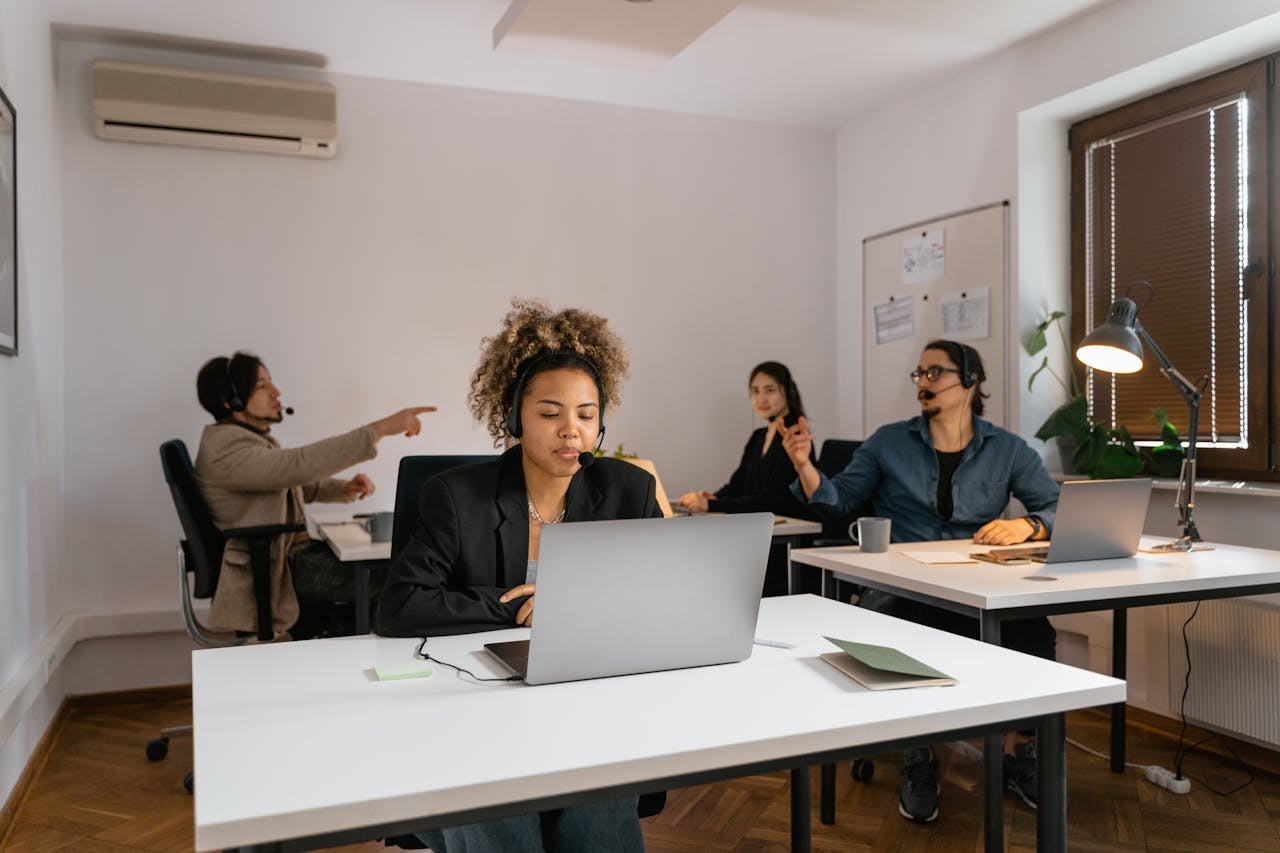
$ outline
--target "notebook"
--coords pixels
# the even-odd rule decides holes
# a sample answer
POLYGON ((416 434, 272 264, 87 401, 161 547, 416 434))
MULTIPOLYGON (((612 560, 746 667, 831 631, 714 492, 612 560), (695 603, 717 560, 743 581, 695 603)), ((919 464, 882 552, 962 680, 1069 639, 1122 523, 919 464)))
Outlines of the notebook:
POLYGON ((1062 484, 1051 540, 1047 546, 1003 548, 996 552, 1006 556, 1015 555, 1037 562, 1054 563, 1097 560, 1127 557, 1136 553, 1141 536, 1153 483, 1152 479, 1136 478, 1130 479, 1068 481, 1062 484))
POLYGON ((528 684, 543 684, 742 661, 751 654, 773 525, 770 512, 730 515, 706 515, 681 519, 646 519, 565 523, 543 527, 539 552, 535 616, 529 640, 484 645, 528 684))
POLYGON ((872 691, 930 686, 951 686, 957 683, 955 679, 894 648, 824 637, 842 651, 821 654, 820 658, 872 691))

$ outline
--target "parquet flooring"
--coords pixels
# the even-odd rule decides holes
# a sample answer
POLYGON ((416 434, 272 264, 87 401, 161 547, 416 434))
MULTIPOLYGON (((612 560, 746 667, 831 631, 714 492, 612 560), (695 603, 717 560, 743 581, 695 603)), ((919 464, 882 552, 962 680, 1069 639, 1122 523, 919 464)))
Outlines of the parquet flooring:
MULTIPOLYGON (((148 763, 142 747, 161 727, 190 721, 190 701, 168 699, 104 707, 73 707, 9 827, 0 827, 0 849, 14 853, 113 853, 117 851, 183 851, 192 849, 192 800, 181 787, 182 776, 191 766, 191 741, 175 738, 166 761, 148 763)), ((1280 850, 1280 754, 1218 737, 1188 754, 1185 771, 1223 790, 1246 780, 1228 748, 1259 769, 1254 782, 1226 798, 1214 794, 1198 781, 1188 796, 1172 795, 1146 782, 1138 769, 1111 775, 1106 762, 1069 746, 1069 842, 1072 850, 1280 850)), ((853 783, 843 763, 838 774, 837 824, 824 827, 817 818, 817 774, 814 770, 813 850, 817 853, 853 851, 981 851, 981 769, 969 745, 955 744, 939 749, 944 781, 940 819, 927 827, 909 823, 897 814, 899 756, 879 756, 871 784, 853 783)), ((784 853, 789 843, 789 780, 784 772, 671 791, 664 812, 643 822, 648 853, 728 851, 735 853, 784 853)), ((1130 709, 1129 761, 1171 766, 1177 734, 1176 722, 1130 709)), ((1035 814, 1013 796, 1005 795, 1006 849, 1013 851, 1034 850, 1035 814)), ((1106 712, 1084 711, 1068 715, 1068 737, 1105 752, 1109 741, 1106 712)), ((386 849, 373 842, 333 849, 365 853, 386 849)), ((1192 728, 1189 743, 1207 735, 1192 728)))

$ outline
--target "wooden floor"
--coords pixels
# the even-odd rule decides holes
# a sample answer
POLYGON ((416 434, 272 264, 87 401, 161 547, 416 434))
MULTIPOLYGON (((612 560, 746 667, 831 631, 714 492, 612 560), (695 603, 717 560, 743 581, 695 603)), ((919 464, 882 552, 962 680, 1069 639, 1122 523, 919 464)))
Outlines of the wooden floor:
MULTIPOLYGON (((142 748, 161 726, 190 722, 190 701, 169 699, 124 705, 72 708, 9 827, 0 827, 0 848, 6 851, 93 851, 183 851, 193 849, 192 802, 180 780, 191 765, 190 740, 175 740, 166 760, 149 764, 142 748)), ((1217 737, 1190 753, 1183 769, 1222 790, 1246 780, 1227 747, 1262 770, 1253 783, 1228 797, 1217 796, 1195 781, 1190 795, 1172 795, 1146 782, 1136 768, 1114 776, 1105 762, 1069 746, 1069 842, 1072 850, 1280 850, 1280 755, 1217 737)), ((846 763, 839 768, 837 824, 823 827, 817 819, 817 777, 814 773, 814 851, 982 850, 980 768, 963 744, 939 749, 945 773, 940 819, 926 826, 909 823, 897 814, 899 758, 894 754, 877 759, 875 777, 869 785, 851 781, 846 763)), ((643 822, 649 853, 685 853, 714 850, 753 853, 786 850, 789 838, 788 774, 780 773, 672 791, 665 811, 643 822)), ((1172 766, 1177 730, 1174 722, 1131 710, 1128 742, 1131 762, 1172 766)), ((1005 795, 1006 847, 1011 850, 1034 850, 1035 814, 1012 795, 1005 795)), ((1108 742, 1107 715, 1099 710, 1069 714, 1068 736, 1104 753, 1108 742)), ((371 852, 385 848, 370 843, 334 849, 371 852)), ((1189 743, 1206 736, 1193 729, 1189 743)))

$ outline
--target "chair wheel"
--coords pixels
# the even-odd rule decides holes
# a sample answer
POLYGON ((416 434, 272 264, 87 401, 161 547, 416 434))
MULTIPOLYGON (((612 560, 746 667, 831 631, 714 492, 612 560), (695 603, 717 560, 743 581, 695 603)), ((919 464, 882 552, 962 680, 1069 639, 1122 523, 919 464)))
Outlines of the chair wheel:
POLYGON ((188 794, 193 794, 194 788, 194 774, 192 770, 186 774, 183 779, 183 786, 188 794))
POLYGON ((165 758, 167 754, 169 743, 168 737, 161 737, 150 741, 146 744, 146 755, 149 761, 159 761, 165 758))
POLYGON ((874 762, 869 759, 863 759, 859 758, 852 761, 850 770, 851 776, 855 781, 866 783, 871 782, 874 774, 874 762))

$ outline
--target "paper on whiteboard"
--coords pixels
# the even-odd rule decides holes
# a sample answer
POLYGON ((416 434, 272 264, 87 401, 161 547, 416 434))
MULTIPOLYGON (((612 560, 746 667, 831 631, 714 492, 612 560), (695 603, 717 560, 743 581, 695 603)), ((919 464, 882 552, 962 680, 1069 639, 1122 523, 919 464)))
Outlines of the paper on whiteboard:
POLYGON ((911 284, 927 282, 942 278, 945 272, 945 229, 938 228, 903 237, 901 280, 903 284, 911 284))
POLYGON ((939 300, 942 336, 949 339, 958 340, 983 339, 989 337, 990 296, 988 287, 979 287, 942 294, 939 300))
POLYGON ((910 338, 913 334, 913 314, 911 297, 898 297, 892 300, 873 306, 876 344, 880 345, 892 341, 910 338))

